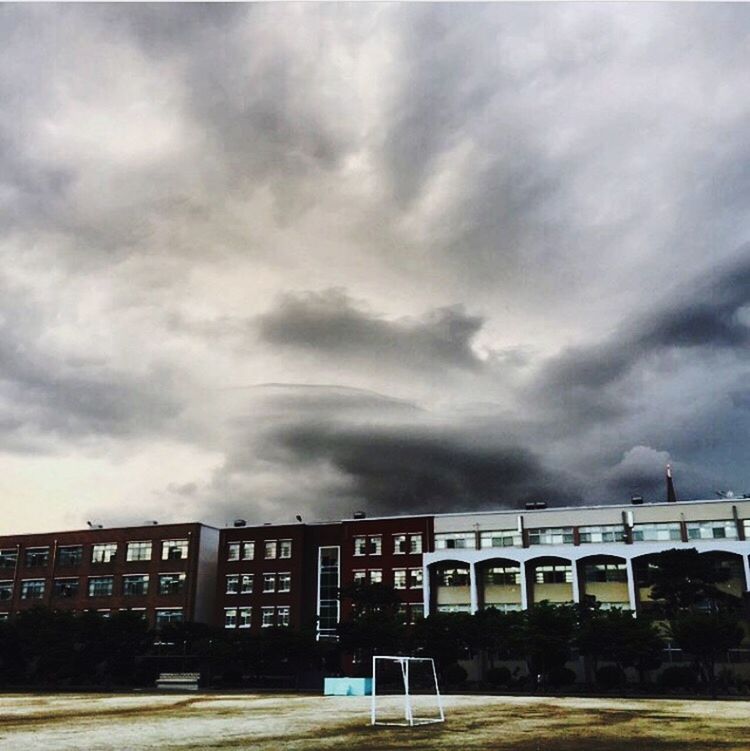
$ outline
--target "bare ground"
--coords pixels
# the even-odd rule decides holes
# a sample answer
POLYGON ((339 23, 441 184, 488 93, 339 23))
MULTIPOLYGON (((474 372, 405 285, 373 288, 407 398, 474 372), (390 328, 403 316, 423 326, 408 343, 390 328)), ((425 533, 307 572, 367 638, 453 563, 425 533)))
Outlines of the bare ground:
POLYGON ((337 750, 380 751, 424 750, 569 751, 748 751, 750 747, 750 703, 734 701, 627 700, 536 697, 448 696, 446 700, 447 723, 413 728, 370 728, 367 698, 296 695, 100 695, 0 695, 0 747, 29 751, 54 750, 131 751, 142 749, 185 751, 236 749, 258 751, 308 751, 337 750))

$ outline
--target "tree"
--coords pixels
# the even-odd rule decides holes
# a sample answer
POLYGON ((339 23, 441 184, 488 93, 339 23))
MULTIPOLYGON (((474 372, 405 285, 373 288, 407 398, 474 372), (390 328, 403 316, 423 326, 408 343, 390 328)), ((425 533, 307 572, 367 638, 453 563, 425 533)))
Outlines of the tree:
POLYGON ((340 594, 341 600, 351 600, 351 617, 340 623, 337 628, 340 646, 344 652, 359 657, 358 662, 367 670, 373 654, 396 654, 403 653, 406 640, 406 628, 399 618, 398 607, 401 601, 399 595, 393 587, 380 583, 360 582, 342 588, 340 594))
POLYGON ((744 636, 744 632, 735 614, 721 612, 719 613, 686 613, 679 616, 672 621, 669 628, 670 634, 681 649, 693 656, 695 663, 704 679, 708 682, 712 696, 716 695, 715 684, 715 664, 728 650, 739 646, 744 636))
POLYGON ((581 653, 592 660, 595 673, 600 659, 608 659, 615 663, 621 671, 632 666, 637 669, 642 683, 646 671, 660 666, 663 641, 655 625, 645 618, 636 618, 628 611, 617 609, 603 611, 599 609, 592 611, 583 618, 577 630, 576 643, 581 653))
POLYGON ((553 604, 547 601, 542 601, 522 613, 513 630, 512 641, 521 656, 526 660, 530 676, 542 675, 545 680, 553 670, 564 667, 569 658, 576 621, 575 607, 571 605, 553 604))
POLYGON ((654 554, 647 560, 657 565, 653 571, 651 598, 662 602, 662 608, 666 616, 670 618, 680 613, 694 608, 698 605, 707 606, 713 611, 730 608, 737 603, 737 599, 721 591, 716 585, 729 579, 729 571, 716 565, 716 562, 704 554, 700 554, 694 547, 690 549, 674 549, 654 554))

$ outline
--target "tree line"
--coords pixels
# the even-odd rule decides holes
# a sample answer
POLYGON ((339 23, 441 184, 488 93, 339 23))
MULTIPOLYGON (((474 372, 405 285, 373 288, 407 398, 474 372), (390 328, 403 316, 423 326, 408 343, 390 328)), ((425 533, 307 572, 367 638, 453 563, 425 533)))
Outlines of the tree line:
POLYGON ((45 688, 153 686, 159 672, 200 672, 204 686, 241 687, 318 688, 323 674, 368 674, 373 654, 400 654, 435 657, 444 685, 465 686, 466 672, 460 663, 471 658, 481 665, 481 681, 473 687, 531 690, 562 686, 576 678, 570 666, 579 655, 583 658, 585 682, 604 688, 622 687, 626 681, 652 686, 654 672, 662 667, 667 640, 687 654, 691 663, 668 667, 660 673, 663 685, 693 688, 697 682, 714 694, 717 689, 717 665, 723 661, 728 650, 739 647, 745 635, 746 612, 742 600, 721 591, 727 574, 692 549, 660 554, 651 583, 655 606, 636 617, 626 610, 604 610, 592 601, 577 605, 542 602, 525 611, 503 612, 489 608, 473 614, 437 612, 412 624, 403 623, 398 592, 383 584, 358 584, 343 588, 340 595, 351 615, 338 626, 338 641, 317 641, 314 622, 300 631, 274 627, 257 631, 228 630, 199 624, 173 623, 154 631, 137 612, 118 612, 105 619, 95 612, 73 613, 34 608, 0 624, 0 686, 45 688))

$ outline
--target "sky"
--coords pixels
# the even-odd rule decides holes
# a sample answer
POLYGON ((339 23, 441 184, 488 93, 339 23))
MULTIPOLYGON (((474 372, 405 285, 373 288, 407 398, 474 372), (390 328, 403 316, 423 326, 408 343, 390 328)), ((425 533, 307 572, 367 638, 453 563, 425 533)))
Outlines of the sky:
POLYGON ((679 499, 715 497, 715 490, 749 491, 750 355, 750 8, 747 4, 286 4, 0 5, 0 533, 80 528, 88 519, 108 525, 195 520, 221 525, 241 517, 252 523, 343 518, 358 510, 390 514, 518 507, 531 500, 561 505, 665 499, 664 466, 671 461, 679 499))

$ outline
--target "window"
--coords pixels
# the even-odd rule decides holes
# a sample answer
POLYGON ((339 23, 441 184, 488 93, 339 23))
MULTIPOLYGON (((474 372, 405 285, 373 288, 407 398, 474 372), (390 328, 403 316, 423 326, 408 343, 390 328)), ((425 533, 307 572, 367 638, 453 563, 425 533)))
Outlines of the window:
POLYGON ((188 553, 189 541, 186 539, 176 539, 174 540, 166 540, 162 542, 162 560, 184 560, 188 558, 188 553))
POLYGON ((276 610, 277 620, 277 625, 280 627, 288 627, 290 624, 290 606, 278 606, 276 610))
POLYGON ((393 585, 395 589, 406 589, 407 581, 407 574, 406 569, 393 569, 393 585))
POLYGON ((250 606, 239 608, 239 628, 244 628, 246 629, 251 627, 251 614, 252 610, 250 606))
POLYGON ((412 603, 410 606, 410 619, 408 623, 413 624, 420 620, 423 620, 424 616, 424 607, 423 603, 412 603))
POLYGON ((243 541, 241 545, 242 553, 242 560, 253 560, 255 556, 255 543, 252 541, 243 541))
POLYGON ((566 527, 564 528, 538 528, 529 530, 529 543, 532 545, 550 545, 573 544, 573 527, 566 527))
POLYGON ((242 574, 240 579, 241 587, 240 592, 243 594, 252 594, 253 590, 253 574, 242 574))
POLYGON ((148 593, 149 583, 149 574, 140 574, 138 575, 127 575, 123 576, 123 595, 128 596, 134 596, 145 595, 148 593))
POLYGON ((277 555, 277 540, 266 540, 264 543, 264 555, 265 559, 276 559, 277 555))
POLYGON ((538 584, 547 584, 572 583, 572 568, 570 565, 560 564, 558 565, 549 565, 537 566, 535 570, 535 582, 538 584))
POLYGON ((585 582, 627 582, 627 565, 624 563, 601 563, 597 564, 586 564, 584 569, 585 582))
POLYGON ((261 609, 261 627, 265 628, 268 627, 272 627, 274 624, 274 618, 275 608, 272 606, 263 606, 261 609))
POLYGON ((267 593, 276 592, 276 575, 273 573, 263 573, 263 592, 267 593))
POLYGON ((126 561, 150 561, 152 553, 152 541, 141 541, 139 542, 127 542, 126 561))
POLYGON ((156 626, 159 627, 171 623, 178 623, 183 621, 183 612, 182 608, 172 608, 170 609, 157 609, 155 612, 155 616, 156 626))
POLYGON ((394 554, 402 554, 406 553, 406 549, 407 535, 403 534, 393 535, 393 550, 394 554))
POLYGON ((622 525, 600 525, 598 526, 584 526, 579 528, 579 535, 580 543, 584 544, 591 543, 600 543, 625 542, 625 531, 622 525))
POLYGON ((0 622, 4 622, 9 620, 9 613, 7 612, 0 612, 0 622))
POLYGON ((441 533, 435 535, 435 549, 454 549, 471 548, 475 547, 475 536, 473 532, 464 532, 452 533, 441 533))
POLYGON ((480 543, 482 548, 487 548, 510 547, 514 546, 518 547, 522 546, 522 535, 516 530, 502 530, 483 532, 481 534, 480 543))
POLYGON ((378 535, 376 536, 370 536, 369 540, 370 548, 369 555, 381 555, 382 551, 382 536, 378 535))
POLYGON ((278 592, 289 592, 291 588, 291 573, 280 573, 278 576, 278 592))
POLYGON ((371 584, 382 583, 382 570, 371 570, 367 573, 369 573, 369 580, 371 584))
POLYGON ((224 608, 224 628, 236 628, 237 624, 237 620, 238 608, 224 608))
POLYGON ((279 558, 284 559, 291 558, 292 552, 292 540, 290 539, 279 540, 279 558))
POLYGON ((13 582, 9 580, 0 581, 0 601, 6 601, 12 599, 13 586, 13 582))
POLYGON ((62 546, 58 548, 57 555, 58 565, 62 567, 69 566, 76 566, 82 563, 83 557, 83 549, 81 545, 77 545, 73 546, 62 546))
POLYGON ((111 615, 111 610, 109 609, 97 609, 96 612, 99 617, 105 619, 109 619, 111 615))
POLYGON ((414 568, 409 570, 409 574, 410 578, 409 587, 412 589, 421 589, 423 586, 423 572, 422 568, 414 568))
POLYGON ((159 595, 170 595, 181 594, 184 590, 186 575, 185 573, 175 573, 171 574, 163 574, 159 575, 159 595))
POLYGON ((0 569, 11 569, 15 568, 18 554, 16 549, 2 549, 0 552, 0 569))
POLYGON ((737 528, 734 520, 721 520, 719 521, 689 522, 687 524, 688 537, 690 540, 713 539, 737 539, 737 528))
POLYGON ((79 578, 56 578, 53 583, 53 597, 58 598, 68 598, 76 596, 79 591, 79 578))
POLYGON ((356 584, 360 584, 365 582, 367 577, 367 572, 364 570, 357 570, 353 572, 353 582, 356 584))
POLYGON ((241 543, 239 542, 230 542, 227 546, 227 561, 235 561, 240 559, 241 543))
POLYGON ((367 538, 363 536, 359 536, 354 538, 354 556, 362 556, 366 555, 367 549, 367 538))
POLYGON ((466 568, 448 568, 440 571, 438 578, 440 586, 451 587, 468 587, 470 582, 469 579, 469 570, 466 568))
POLYGON ((92 563, 106 563, 110 562, 115 558, 117 550, 117 543, 104 543, 102 544, 94 544, 92 548, 92 557, 91 559, 92 563))
POLYGON ((226 575, 226 584, 225 593, 234 595, 238 594, 239 588, 239 575, 226 575))
POLYGON ((410 534, 409 539, 409 552, 412 554, 421 554, 423 551, 423 542, 421 532, 416 534, 410 534))
POLYGON ((673 523, 665 523, 635 524, 633 528, 633 540, 637 542, 644 541, 677 541, 681 540, 681 531, 679 522, 673 523))
POLYGON ((45 585, 45 580, 41 579, 42 580, 24 580, 21 584, 21 600, 30 600, 41 599, 44 597, 45 585))
POLYGON ((30 548, 25 551, 25 565, 28 567, 38 567, 47 565, 49 558, 49 547, 40 547, 38 548, 30 548))
POLYGON ((102 576, 100 577, 89 577, 88 582, 88 597, 100 597, 111 596, 113 593, 113 586, 114 576, 102 576))
POLYGON ((317 618, 318 638, 336 638, 336 628, 339 620, 340 604, 338 593, 340 582, 340 548, 336 546, 327 546, 318 548, 318 597, 317 618))
POLYGON ((516 566, 495 566, 484 569, 484 585, 504 586, 520 585, 521 578, 520 567, 516 566))

